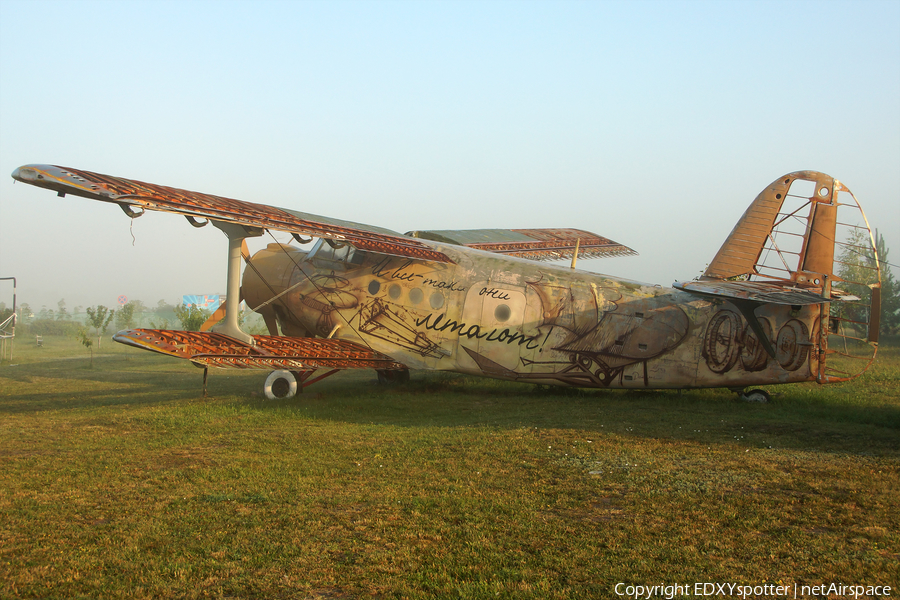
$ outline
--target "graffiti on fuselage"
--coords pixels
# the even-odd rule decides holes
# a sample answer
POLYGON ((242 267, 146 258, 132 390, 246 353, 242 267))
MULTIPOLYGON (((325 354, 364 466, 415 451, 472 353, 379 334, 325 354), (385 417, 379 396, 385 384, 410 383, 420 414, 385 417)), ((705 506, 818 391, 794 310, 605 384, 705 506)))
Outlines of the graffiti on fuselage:
POLYGON ((424 357, 441 358, 444 354, 436 343, 429 339, 427 335, 417 330, 412 326, 406 310, 398 306, 386 302, 378 298, 374 298, 363 306, 359 314, 360 318, 359 331, 392 344, 412 351, 424 357))
POLYGON ((510 331, 507 327, 501 330, 494 328, 488 331, 479 324, 469 324, 446 318, 446 313, 435 315, 431 313, 416 321, 416 326, 439 332, 444 332, 449 329, 449 333, 456 333, 460 338, 477 339, 489 342, 504 343, 508 345, 517 344, 529 350, 540 349, 542 344, 536 340, 538 335, 527 336, 521 332, 510 331))
POLYGON ((462 292, 468 289, 457 281, 445 281, 414 272, 411 268, 415 263, 408 259, 398 261, 390 257, 386 257, 378 262, 371 268, 371 272, 374 276, 386 279, 419 283, 424 286, 428 286, 435 289, 440 289, 457 292, 462 292), (401 262, 396 266, 392 265, 396 262, 401 262))
POLYGON ((532 371, 516 378, 527 380, 545 379, 576 386, 608 387, 618 378, 620 385, 624 380, 633 381, 633 375, 625 375, 626 368, 639 364, 643 366, 641 377, 645 386, 649 384, 648 362, 672 351, 684 342, 689 330, 689 318, 681 308, 653 296, 626 297, 618 287, 590 287, 586 285, 552 286, 539 281, 528 283, 540 299, 544 318, 541 328, 547 328, 547 339, 554 329, 566 332, 562 339, 555 342, 551 349, 565 357, 558 360, 532 360, 522 357, 521 362, 532 371))
POLYGON ((349 283, 348 279, 336 275, 333 270, 328 274, 319 273, 311 277, 312 289, 307 293, 298 293, 296 297, 302 305, 318 314, 314 329, 315 333, 325 338, 340 321, 334 314, 334 310, 341 310, 352 309, 358 306, 359 301, 356 295, 347 290, 349 283))
POLYGON ((509 300, 510 298, 509 294, 505 291, 494 288, 483 287, 479 292, 479 296, 487 296, 493 299, 500 300, 509 300))

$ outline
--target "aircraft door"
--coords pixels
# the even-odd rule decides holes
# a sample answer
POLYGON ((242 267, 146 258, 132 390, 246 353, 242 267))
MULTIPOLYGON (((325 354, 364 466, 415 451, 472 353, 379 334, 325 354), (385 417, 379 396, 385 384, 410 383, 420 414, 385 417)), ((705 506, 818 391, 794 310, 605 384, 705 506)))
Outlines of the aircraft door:
POLYGON ((493 363, 506 369, 522 372, 521 354, 534 351, 540 341, 534 338, 540 335, 538 331, 524 331, 530 313, 524 286, 487 281, 472 286, 468 290, 459 333, 459 342, 461 354, 466 352, 482 366, 493 363), (472 357, 473 352, 482 358, 472 357))

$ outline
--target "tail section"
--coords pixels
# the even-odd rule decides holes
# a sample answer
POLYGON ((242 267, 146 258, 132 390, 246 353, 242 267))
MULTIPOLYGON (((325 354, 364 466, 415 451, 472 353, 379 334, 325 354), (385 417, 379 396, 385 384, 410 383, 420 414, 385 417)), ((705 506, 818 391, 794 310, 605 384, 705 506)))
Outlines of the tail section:
POLYGON ((814 171, 798 171, 779 178, 760 193, 741 218, 698 282, 677 286, 689 291, 736 298, 740 302, 789 304, 793 306, 819 303, 819 314, 810 330, 810 343, 817 356, 817 379, 821 382, 846 380, 863 372, 873 361, 877 347, 880 310, 881 273, 875 244, 870 227, 860 204, 847 187, 833 177, 814 171), (781 287, 784 301, 770 291, 781 287))

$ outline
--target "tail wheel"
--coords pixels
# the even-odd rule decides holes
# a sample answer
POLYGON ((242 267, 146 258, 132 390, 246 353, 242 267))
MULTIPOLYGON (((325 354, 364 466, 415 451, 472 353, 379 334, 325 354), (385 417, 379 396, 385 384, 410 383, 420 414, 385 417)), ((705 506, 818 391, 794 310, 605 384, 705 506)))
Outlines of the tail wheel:
POLYGON ((770 401, 771 397, 769 393, 764 390, 760 389, 754 389, 747 392, 740 394, 740 399, 750 402, 766 403, 770 401))
POLYGON ((288 399, 294 397, 298 390, 298 383, 296 377, 292 372, 285 370, 277 370, 270 373, 265 382, 264 391, 266 398, 270 400, 281 399, 288 399))

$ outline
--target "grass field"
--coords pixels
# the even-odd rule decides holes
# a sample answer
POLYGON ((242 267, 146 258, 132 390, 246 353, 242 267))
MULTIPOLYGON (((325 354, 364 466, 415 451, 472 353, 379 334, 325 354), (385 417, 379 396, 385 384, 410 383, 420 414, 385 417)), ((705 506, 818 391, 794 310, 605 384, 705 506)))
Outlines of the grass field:
POLYGON ((884 343, 875 366, 858 381, 830 386, 807 384, 768 388, 776 394, 771 404, 746 404, 725 390, 678 392, 567 391, 435 373, 415 373, 409 386, 378 387, 371 372, 348 372, 321 382, 293 400, 265 401, 261 393, 265 372, 211 371, 208 398, 201 398, 202 371, 178 361, 104 342, 90 367, 87 352, 75 339, 46 338, 42 349, 17 341, 13 363, 0 364, 0 598, 615 598, 614 585, 707 582, 890 585, 896 597, 900 582, 900 343, 884 343))

